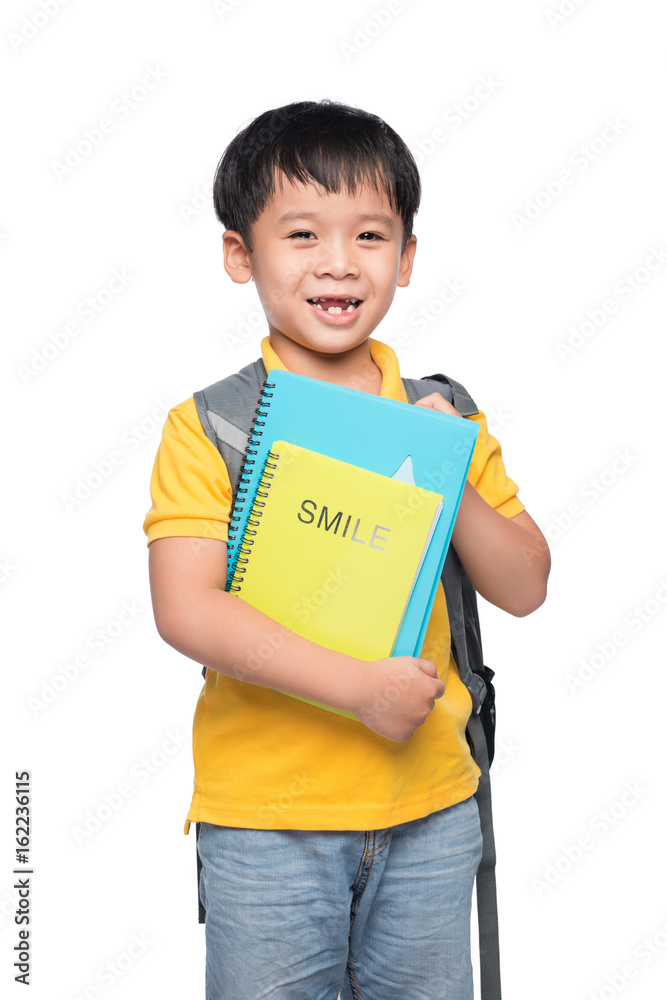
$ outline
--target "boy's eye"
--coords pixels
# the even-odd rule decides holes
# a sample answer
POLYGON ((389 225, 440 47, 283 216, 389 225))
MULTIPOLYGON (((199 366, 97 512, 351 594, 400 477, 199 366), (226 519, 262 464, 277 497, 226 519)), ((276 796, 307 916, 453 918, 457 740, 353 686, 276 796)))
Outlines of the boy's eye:
MULTIPOLYGON (((384 240, 384 237, 376 233, 370 232, 360 233, 358 238, 365 242, 384 240)), ((291 234, 288 238, 293 239, 302 239, 316 238, 313 233, 306 231, 299 231, 291 234)))

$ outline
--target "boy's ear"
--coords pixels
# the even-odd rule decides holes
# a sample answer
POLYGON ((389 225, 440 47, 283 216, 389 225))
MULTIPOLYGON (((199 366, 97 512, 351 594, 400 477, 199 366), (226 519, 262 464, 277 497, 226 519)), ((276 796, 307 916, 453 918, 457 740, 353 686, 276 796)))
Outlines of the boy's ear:
POLYGON ((399 273, 397 283, 397 287, 409 286, 417 243, 417 239, 415 235, 411 234, 408 240, 404 251, 401 257, 399 267, 399 273))
POLYGON ((252 278, 250 262, 250 255, 239 232, 231 230, 226 230, 222 237, 224 261, 225 269, 234 282, 245 283, 252 278))

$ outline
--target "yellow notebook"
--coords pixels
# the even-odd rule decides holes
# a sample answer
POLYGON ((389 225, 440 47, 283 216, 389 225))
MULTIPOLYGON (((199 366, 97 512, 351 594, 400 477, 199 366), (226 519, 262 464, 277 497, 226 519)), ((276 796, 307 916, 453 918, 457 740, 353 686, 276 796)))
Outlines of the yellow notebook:
MULTIPOLYGON (((320 645, 366 660, 390 656, 441 509, 441 495, 282 441, 273 442, 249 518, 230 590, 292 631, 320 645)), ((310 703, 353 718, 353 714, 301 698, 310 703)))

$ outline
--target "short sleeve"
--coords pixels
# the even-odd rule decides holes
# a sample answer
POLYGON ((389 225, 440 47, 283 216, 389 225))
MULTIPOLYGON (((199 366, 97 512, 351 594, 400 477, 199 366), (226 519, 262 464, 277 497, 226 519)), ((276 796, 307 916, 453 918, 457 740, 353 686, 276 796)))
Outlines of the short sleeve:
POLYGON ((488 432, 487 422, 484 414, 480 412, 474 416, 465 418, 480 424, 480 428, 467 479, 487 502, 505 517, 512 518, 526 508, 517 496, 518 490, 517 484, 507 476, 502 456, 500 442, 488 432))
POLYGON ((148 545, 157 538, 183 536, 203 537, 227 541, 232 502, 232 491, 226 466, 219 452, 206 436, 198 416, 194 399, 190 398, 169 411, 154 464, 150 484, 152 505, 142 525, 148 538, 148 545))

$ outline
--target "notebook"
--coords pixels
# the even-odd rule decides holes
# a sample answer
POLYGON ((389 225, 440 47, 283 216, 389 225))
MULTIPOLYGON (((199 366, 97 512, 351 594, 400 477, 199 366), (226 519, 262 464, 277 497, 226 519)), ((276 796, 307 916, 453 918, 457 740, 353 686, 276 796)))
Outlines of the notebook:
POLYGON ((374 472, 408 482, 442 496, 442 511, 435 528, 393 650, 393 655, 420 655, 432 607, 479 428, 473 421, 280 370, 269 371, 258 405, 256 420, 248 441, 242 475, 246 491, 238 491, 230 522, 228 590, 234 574, 249 512, 248 499, 254 497, 272 442, 281 440, 374 472))
POLYGON ((282 441, 275 441, 271 446, 247 522, 231 591, 292 631, 320 645, 367 661, 391 655, 442 506, 440 495, 282 441))
POLYGON ((234 591, 275 620, 321 645, 367 660, 391 655, 413 589, 442 507, 440 495, 282 441, 275 441, 270 449, 240 550, 244 563, 239 562, 234 578, 234 591))

